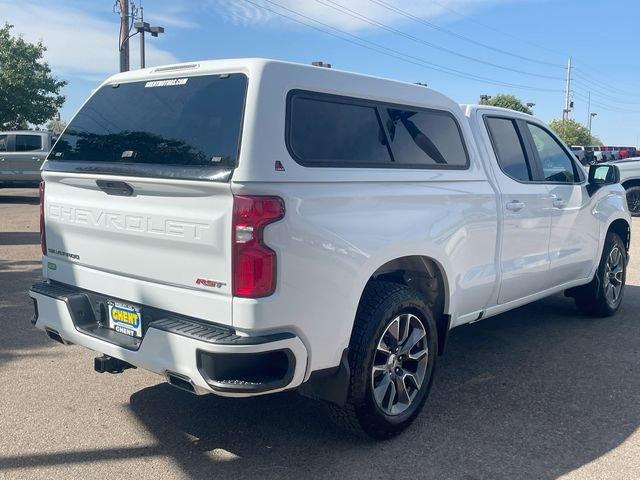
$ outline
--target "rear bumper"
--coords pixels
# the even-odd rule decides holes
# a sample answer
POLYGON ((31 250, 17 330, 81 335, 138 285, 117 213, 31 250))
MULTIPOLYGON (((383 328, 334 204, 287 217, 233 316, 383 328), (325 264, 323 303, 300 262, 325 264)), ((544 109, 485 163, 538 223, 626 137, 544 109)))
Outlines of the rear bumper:
POLYGON ((147 327, 142 341, 132 343, 119 334, 100 327, 96 321, 86 320, 93 313, 86 293, 58 284, 41 283, 33 286, 29 294, 34 299, 36 315, 33 322, 37 328, 56 333, 64 342, 76 344, 164 376, 176 376, 188 379, 196 394, 215 393, 222 396, 241 397, 281 391, 295 388, 302 384, 305 374, 307 362, 307 351, 302 341, 296 336, 288 332, 265 335, 253 335, 239 334, 228 327, 219 326, 206 322, 175 316, 160 319, 154 314, 154 319, 147 327))

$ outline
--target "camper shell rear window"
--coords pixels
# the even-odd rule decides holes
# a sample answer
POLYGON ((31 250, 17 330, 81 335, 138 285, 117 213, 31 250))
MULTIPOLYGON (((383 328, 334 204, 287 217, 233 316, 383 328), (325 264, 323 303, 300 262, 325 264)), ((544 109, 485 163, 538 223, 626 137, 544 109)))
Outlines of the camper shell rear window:
POLYGON ((247 82, 245 74, 232 74, 195 76, 105 85, 92 96, 73 119, 53 148, 48 159, 55 162, 78 162, 94 164, 111 164, 179 166, 184 167, 236 167, 238 158, 247 82))

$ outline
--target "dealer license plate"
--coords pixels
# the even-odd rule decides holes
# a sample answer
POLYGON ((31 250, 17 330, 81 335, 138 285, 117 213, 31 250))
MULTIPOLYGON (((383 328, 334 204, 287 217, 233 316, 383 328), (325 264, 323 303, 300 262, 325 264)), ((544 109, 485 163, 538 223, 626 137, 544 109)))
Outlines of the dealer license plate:
POLYGON ((129 304, 109 301, 108 303, 109 323, 109 328, 126 335, 139 338, 142 337, 142 320, 140 310, 140 308, 129 304))

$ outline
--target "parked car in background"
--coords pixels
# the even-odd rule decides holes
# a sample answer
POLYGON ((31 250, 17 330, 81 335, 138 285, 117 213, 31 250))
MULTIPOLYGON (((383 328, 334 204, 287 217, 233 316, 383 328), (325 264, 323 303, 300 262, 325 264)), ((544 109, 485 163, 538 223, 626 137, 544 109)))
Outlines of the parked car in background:
POLYGON ((587 147, 583 146, 570 146, 572 151, 581 164, 585 166, 590 165, 596 163, 595 158, 592 151, 587 149, 587 147))
POLYGON ((636 147, 619 147, 620 160, 621 159, 631 158, 637 156, 636 147))
POLYGON ((45 131, 14 131, 0 132, 0 187, 29 187, 38 186, 41 179, 41 167, 55 140, 54 133, 45 131))
POLYGON ((602 146, 603 154, 603 161, 612 161, 619 160, 620 158, 619 147, 609 146, 602 146))
POLYGON ((132 71, 113 76, 92 94, 53 148, 44 167, 41 189, 41 238, 45 281, 32 286, 36 326, 58 342, 80 345, 103 354, 94 360, 96 371, 118 373, 134 365, 163 375, 170 384, 193 393, 245 397, 293 390, 329 402, 345 426, 383 440, 399 433, 418 416, 433 383, 437 356, 443 352, 450 329, 502 313, 541 298, 564 291, 586 315, 613 316, 623 299, 631 223, 616 165, 591 165, 588 175, 565 144, 542 121, 522 112, 480 105, 462 106, 436 91, 421 86, 325 68, 261 59, 207 61, 132 71))
POLYGON ((603 162, 607 160, 607 158, 601 146, 589 146, 585 147, 587 151, 592 152, 594 159, 595 163, 599 163, 603 162))

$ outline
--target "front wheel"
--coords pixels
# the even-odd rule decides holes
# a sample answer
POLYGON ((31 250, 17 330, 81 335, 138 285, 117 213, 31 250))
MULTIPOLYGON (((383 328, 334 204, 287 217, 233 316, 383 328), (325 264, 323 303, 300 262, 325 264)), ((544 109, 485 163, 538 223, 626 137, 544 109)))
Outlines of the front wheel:
POLYGON ((347 405, 333 409, 340 422, 350 430, 366 434, 376 439, 386 439, 398 434, 412 422, 422 409, 432 383, 437 352, 437 331, 435 322, 428 306, 418 292, 407 286, 377 280, 369 285, 365 291, 358 310, 349 349, 349 362, 351 373, 347 405))
POLYGON ((575 290, 574 298, 577 306, 584 314, 600 317, 610 316, 616 313, 622 301, 626 279, 627 255, 625 245, 617 233, 609 232, 606 237, 602 256, 594 278, 590 283, 575 290))
POLYGON ((626 189, 626 195, 628 207, 631 215, 635 217, 640 216, 640 186, 633 186, 626 189))

